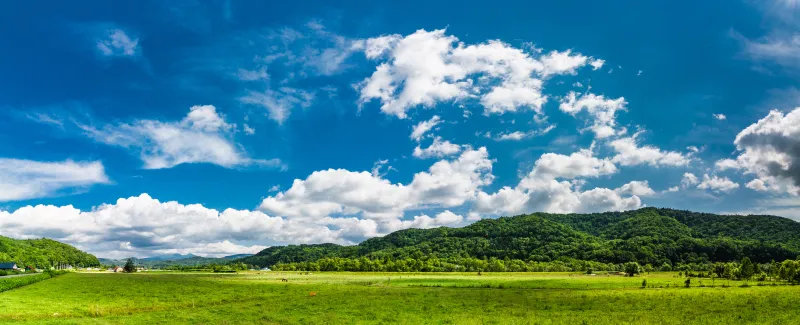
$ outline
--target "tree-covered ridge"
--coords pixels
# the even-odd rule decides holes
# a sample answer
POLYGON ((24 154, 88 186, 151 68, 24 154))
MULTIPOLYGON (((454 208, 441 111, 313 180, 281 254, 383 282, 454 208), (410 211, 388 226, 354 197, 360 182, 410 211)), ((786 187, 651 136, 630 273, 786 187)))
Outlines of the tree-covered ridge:
POLYGON ((729 216, 668 209, 644 208, 634 211, 585 214, 555 214, 539 213, 494 219, 485 219, 461 228, 407 229, 367 240, 355 246, 343 246, 331 244, 273 247, 238 261, 259 266, 270 266, 280 263, 312 262, 326 258, 365 259, 386 261, 439 259, 448 260, 478 259, 482 260, 499 259, 539 262, 561 261, 571 263, 582 261, 615 264, 634 262, 658 267, 736 261, 746 257, 757 263, 792 259, 800 255, 800 223, 785 218, 770 216, 729 216))
POLYGON ((45 268, 61 264, 64 265, 81 266, 85 267, 90 266, 99 266, 100 262, 95 256, 79 250, 75 247, 46 238, 36 239, 18 240, 6 237, 0 236, 0 262, 15 262, 20 268, 30 266, 41 268, 45 268))

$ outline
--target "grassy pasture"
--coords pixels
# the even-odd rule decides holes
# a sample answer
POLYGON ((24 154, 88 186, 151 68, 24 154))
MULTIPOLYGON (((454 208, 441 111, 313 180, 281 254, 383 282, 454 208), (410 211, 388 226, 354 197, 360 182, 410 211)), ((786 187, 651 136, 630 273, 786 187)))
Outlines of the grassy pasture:
POLYGON ((779 285, 740 287, 743 283, 735 281, 713 281, 692 279, 692 288, 683 288, 684 280, 673 273, 657 273, 634 277, 556 273, 486 273, 482 275, 438 273, 316 273, 309 275, 294 273, 253 272, 241 274, 155 273, 120 274, 98 273, 73 273, 5 292, 0 293, 0 323, 45 324, 152 324, 156 323, 215 324, 473 324, 800 324, 800 287, 779 285), (649 288, 640 288, 645 278, 649 288))

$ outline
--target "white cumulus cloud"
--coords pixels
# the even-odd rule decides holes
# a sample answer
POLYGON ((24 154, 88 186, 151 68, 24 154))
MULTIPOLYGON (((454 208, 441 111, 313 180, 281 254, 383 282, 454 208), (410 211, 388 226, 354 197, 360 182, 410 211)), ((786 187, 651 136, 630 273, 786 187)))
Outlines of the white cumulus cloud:
POLYGON ((646 145, 640 146, 637 139, 639 132, 631 137, 620 138, 610 142, 610 146, 616 151, 616 155, 611 159, 615 162, 623 166, 648 165, 656 167, 667 166, 684 166, 688 164, 691 159, 683 154, 678 152, 670 151, 665 151, 653 146, 646 145))
POLYGON ((454 144, 447 140, 442 140, 441 137, 435 137, 432 144, 423 150, 418 144, 415 148, 412 154, 414 157, 422 159, 431 158, 442 158, 448 156, 454 155, 460 152, 462 148, 458 145, 454 144))
POLYGON ((734 142, 738 155, 735 159, 724 159, 715 163, 718 169, 738 169, 747 174, 755 176, 756 180, 749 182, 746 187, 753 189, 787 193, 794 195, 800 195, 800 108, 796 108, 785 114, 779 111, 773 110, 765 117, 741 131, 736 137, 734 142))
POLYGON ((608 99, 603 96, 590 93, 579 95, 575 92, 571 90, 561 101, 559 107, 562 111, 570 114, 574 116, 583 111, 588 112, 592 120, 591 126, 587 127, 595 134, 596 139, 603 139, 614 135, 618 132, 615 130, 616 122, 616 111, 625 110, 627 103, 623 97, 615 99, 608 99))
POLYGON ((498 114, 526 109, 539 113, 547 98, 542 93, 543 80, 552 75, 575 73, 576 69, 586 65, 589 58, 578 53, 553 51, 545 55, 527 52, 500 41, 492 41, 468 45, 458 41, 455 36, 447 35, 445 30, 419 30, 407 36, 389 35, 367 40, 364 50, 368 58, 381 62, 373 73, 358 85, 361 104, 377 99, 381 102, 381 109, 384 113, 406 119, 408 110, 416 106, 431 107, 441 102, 479 98, 486 114, 498 114))

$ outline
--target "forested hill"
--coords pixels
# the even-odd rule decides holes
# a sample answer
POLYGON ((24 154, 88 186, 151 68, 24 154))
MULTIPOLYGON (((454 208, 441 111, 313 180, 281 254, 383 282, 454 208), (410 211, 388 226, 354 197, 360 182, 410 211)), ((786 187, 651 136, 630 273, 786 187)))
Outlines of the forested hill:
POLYGON ((61 264, 71 265, 76 267, 81 266, 100 266, 99 260, 95 256, 79 250, 72 246, 52 240, 43 238, 39 239, 18 240, 6 237, 0 236, 0 262, 14 262, 21 268, 27 266, 33 266, 39 268, 43 268, 61 264))
POLYGON ((586 214, 552 214, 542 213, 482 220, 462 228, 409 229, 395 232, 383 237, 372 238, 354 246, 342 246, 333 244, 280 246, 268 248, 253 256, 237 260, 245 263, 263 267, 283 263, 310 262, 325 258, 341 257, 353 259, 364 257, 371 260, 430 259, 494 258, 544 262, 557 261, 592 261, 604 263, 621 263, 633 261, 657 266, 666 264, 675 265, 680 264, 737 261, 746 256, 756 262, 762 263, 796 258, 800 253, 800 223, 785 218, 772 216, 742 216, 720 215, 668 209, 645 208, 633 211, 586 214))

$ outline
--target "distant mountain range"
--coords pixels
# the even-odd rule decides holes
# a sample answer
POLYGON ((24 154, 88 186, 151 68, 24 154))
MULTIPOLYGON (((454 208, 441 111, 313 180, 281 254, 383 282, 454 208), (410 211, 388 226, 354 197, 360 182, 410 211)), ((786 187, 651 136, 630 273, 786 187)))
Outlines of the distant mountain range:
MULTIPOLYGON (((203 257, 192 254, 166 254, 164 255, 159 255, 143 258, 139 258, 131 257, 137 265, 148 267, 154 267, 161 268, 171 266, 195 266, 213 264, 226 264, 233 260, 252 256, 252 254, 238 254, 217 258, 207 257, 203 257)), ((124 265, 128 258, 120 259, 99 258, 100 262, 104 265, 124 265)))
POLYGON ((345 246, 330 244, 276 246, 265 249, 253 256, 242 258, 236 261, 261 267, 284 263, 313 262, 324 258, 367 259, 390 261, 408 260, 476 258, 481 259, 513 259, 544 262, 574 260, 619 263, 632 261, 657 266, 668 264, 737 261, 746 256, 755 262, 762 263, 796 258, 800 253, 800 223, 783 217, 756 215, 721 215, 669 209, 644 208, 632 211, 585 214, 559 214, 539 213, 494 219, 485 219, 461 228, 408 229, 395 232, 382 237, 371 238, 357 245, 345 246))
POLYGON ((192 254, 167 254, 165 255, 159 255, 150 257, 142 258, 141 261, 170 261, 170 260, 174 261, 192 258, 196 257, 200 257, 199 256, 192 254))

